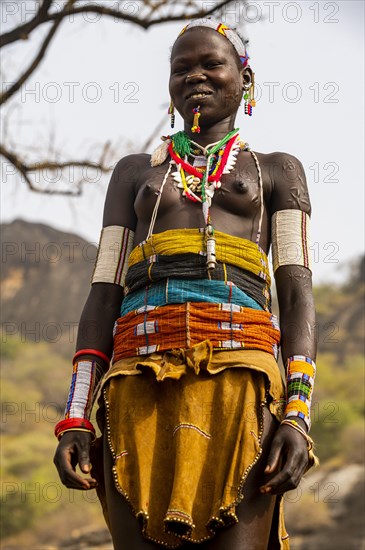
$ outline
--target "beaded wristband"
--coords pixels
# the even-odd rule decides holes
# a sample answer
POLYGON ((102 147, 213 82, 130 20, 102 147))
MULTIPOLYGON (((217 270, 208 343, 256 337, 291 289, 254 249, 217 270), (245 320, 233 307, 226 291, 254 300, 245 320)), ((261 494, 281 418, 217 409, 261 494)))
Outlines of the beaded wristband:
POLYGON ((103 352, 98 350, 92 349, 81 349, 76 352, 73 358, 72 362, 74 363, 76 359, 82 355, 94 355, 104 360, 107 365, 111 364, 110 363, 110 358, 103 352))
POLYGON ((311 426, 310 413, 311 401, 314 382, 316 370, 316 366, 313 360, 308 357, 301 355, 295 355, 287 359, 287 403, 285 411, 285 419, 293 417, 301 418, 305 423, 309 431, 311 426))
MULTIPOLYGON (((75 430, 80 431, 87 431, 93 434, 95 439, 95 430, 89 419, 93 404, 96 397, 104 375, 105 370, 98 362, 89 360, 81 360, 74 363, 70 389, 65 411, 65 418, 58 423, 55 428, 55 434, 58 439, 67 431, 75 430)), ((95 350, 79 350, 79 354, 93 351, 95 350)))
POLYGON ((84 418, 70 418, 59 421, 56 425, 54 432, 57 439, 60 439, 65 431, 77 430, 81 430, 91 432, 95 436, 96 432, 94 427, 90 421, 84 418))
POLYGON ((96 361, 86 360, 81 360, 74 363, 70 388, 67 402, 65 410, 65 418, 84 418, 89 419, 94 401, 104 374, 104 369, 96 361))

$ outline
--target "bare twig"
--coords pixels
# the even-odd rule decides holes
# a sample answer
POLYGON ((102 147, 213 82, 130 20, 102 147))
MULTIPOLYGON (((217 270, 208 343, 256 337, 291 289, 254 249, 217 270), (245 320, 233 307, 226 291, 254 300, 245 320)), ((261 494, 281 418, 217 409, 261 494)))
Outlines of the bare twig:
MULTIPOLYGON (((200 18, 208 16, 221 9, 233 1, 234 0, 222 0, 209 10, 200 9, 194 12, 188 13, 186 11, 186 6, 182 13, 175 15, 168 15, 154 19, 143 18, 103 6, 95 5, 76 6, 63 10, 64 16, 71 15, 76 15, 82 13, 95 13, 104 15, 108 15, 112 17, 130 22, 140 26, 146 30, 152 26, 170 22, 174 22, 200 18)), ((49 21, 56 18, 58 14, 48 13, 46 17, 45 21, 49 21)), ((168 1, 160 5, 169 5, 168 1)))
MULTIPOLYGON (((42 7, 31 21, 19 26, 0 36, 0 48, 16 41, 27 39, 32 31, 40 25, 47 22, 65 18, 65 17, 84 13, 92 13, 110 16, 116 19, 123 20, 137 25, 145 29, 147 29, 152 26, 169 22, 180 21, 208 16, 221 9, 232 2, 234 0, 222 0, 213 7, 207 10, 199 9, 194 12, 187 13, 185 4, 183 11, 176 15, 167 15, 163 17, 150 18, 152 13, 156 13, 161 6, 168 6, 173 7, 175 3, 168 2, 164 1, 155 6, 146 2, 142 3, 150 8, 148 16, 141 18, 134 15, 101 5, 96 5, 88 4, 80 6, 68 6, 58 12, 51 13, 49 9, 53 0, 44 0, 42 7)), ((74 4, 75 0, 71 3, 74 4)))
POLYGON ((34 163, 27 163, 23 160, 15 153, 8 150, 0 144, 0 154, 12 164, 23 177, 30 190, 40 193, 48 194, 77 196, 81 194, 81 186, 83 179, 76 185, 76 190, 45 189, 35 186, 31 179, 29 174, 46 170, 62 170, 66 168, 91 168, 99 171, 103 173, 108 173, 113 167, 106 164, 106 159, 112 145, 108 141, 104 146, 100 157, 99 162, 92 162, 88 160, 73 160, 60 162, 56 161, 45 160, 34 163))
MULTIPOLYGON (((6 101, 14 94, 19 90, 22 85, 30 76, 35 70, 38 66, 43 58, 47 49, 59 26, 62 21, 63 17, 60 13, 55 19, 54 23, 51 27, 43 42, 41 47, 38 52, 36 56, 28 68, 18 79, 10 88, 1 94, 0 99, 0 105, 6 101)), ((75 0, 69 0, 67 5, 72 5, 75 0)))
POLYGON ((31 32, 42 23, 47 21, 47 16, 48 12, 52 5, 53 0, 43 0, 42 4, 41 4, 37 13, 31 20, 24 24, 18 26, 12 30, 0 35, 0 47, 7 45, 14 42, 18 40, 27 40, 31 32))
MULTIPOLYGON (((48 21, 47 16, 49 11, 53 4, 53 0, 44 0, 40 6, 38 11, 32 19, 26 23, 24 23, 5 33, 0 36, 0 48, 7 45, 17 41, 18 40, 28 40, 30 33, 40 25, 48 21)), ((76 1, 73 0, 72 4, 76 1)), ((61 18, 64 18, 63 14, 61 18)))

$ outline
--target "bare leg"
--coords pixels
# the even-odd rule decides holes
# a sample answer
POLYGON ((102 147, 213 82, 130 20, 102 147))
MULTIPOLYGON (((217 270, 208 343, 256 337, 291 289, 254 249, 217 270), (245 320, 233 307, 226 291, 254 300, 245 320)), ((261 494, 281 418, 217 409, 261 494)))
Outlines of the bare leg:
MULTIPOLYGON (((263 484, 266 461, 270 448, 270 444, 276 429, 276 423, 269 411, 265 407, 264 422, 264 432, 262 440, 263 452, 261 457, 248 476, 244 491, 245 497, 243 501, 237 508, 237 513, 239 520, 238 524, 221 531, 210 541, 200 544, 187 544, 182 548, 194 550, 267 550, 275 502, 275 497, 259 493, 259 487, 263 484)), ((104 443, 104 471, 108 511, 111 527, 111 533, 115 550, 162 550, 162 546, 147 542, 142 536, 140 526, 132 514, 127 504, 115 487, 112 475, 112 458, 107 443, 104 443)))
POLYGON ((113 460, 111 454, 106 438, 104 438, 104 473, 106 497, 111 534, 115 550, 152 550, 157 549, 161 550, 161 546, 146 541, 142 535, 140 526, 131 511, 127 503, 120 493, 116 489, 113 478, 112 473, 113 460))

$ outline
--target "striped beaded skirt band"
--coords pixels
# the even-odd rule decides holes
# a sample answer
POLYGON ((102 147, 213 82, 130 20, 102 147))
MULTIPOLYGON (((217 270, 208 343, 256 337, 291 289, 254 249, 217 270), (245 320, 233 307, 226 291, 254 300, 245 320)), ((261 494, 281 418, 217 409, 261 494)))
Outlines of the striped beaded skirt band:
POLYGON ((280 331, 277 318, 269 312, 243 307, 229 303, 215 304, 204 302, 188 302, 183 304, 166 305, 161 307, 149 306, 144 306, 139 310, 135 310, 121 317, 116 321, 114 329, 114 347, 113 364, 123 358, 178 348, 189 348, 205 340, 209 340, 214 349, 221 350, 244 349, 255 349, 267 352, 277 358, 280 341, 280 331))

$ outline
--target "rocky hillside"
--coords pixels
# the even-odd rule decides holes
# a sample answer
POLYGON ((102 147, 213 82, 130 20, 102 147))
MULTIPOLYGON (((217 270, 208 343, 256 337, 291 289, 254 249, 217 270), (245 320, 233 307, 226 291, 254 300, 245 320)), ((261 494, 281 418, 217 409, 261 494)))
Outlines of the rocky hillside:
POLYGON ((0 284, 2 305, 1 322, 6 333, 20 335, 24 341, 69 341, 74 331, 90 288, 90 282, 96 254, 96 246, 73 234, 62 232, 43 224, 35 224, 20 220, 1 225, 2 254, 0 284))

